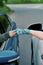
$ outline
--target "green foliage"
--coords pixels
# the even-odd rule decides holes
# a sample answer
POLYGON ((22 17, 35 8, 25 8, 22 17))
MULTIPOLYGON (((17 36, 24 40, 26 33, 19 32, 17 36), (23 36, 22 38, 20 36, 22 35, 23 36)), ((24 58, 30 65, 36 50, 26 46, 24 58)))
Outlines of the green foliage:
POLYGON ((3 6, 3 0, 0 0, 0 6, 3 6))
POLYGON ((7 3, 11 4, 15 4, 18 3, 16 4, 28 3, 43 3, 43 0, 8 0, 7 3))
POLYGON ((12 13, 13 11, 9 8, 5 6, 1 7, 0 6, 0 11, 3 11, 7 13, 12 13))
POLYGON ((6 4, 8 0, 0 0, 0 11, 3 11, 8 13, 12 12, 11 13, 13 12, 11 9, 6 6, 6 4))
POLYGON ((5 2, 6 4, 8 0, 0 0, 0 6, 4 6, 5 4, 5 2))

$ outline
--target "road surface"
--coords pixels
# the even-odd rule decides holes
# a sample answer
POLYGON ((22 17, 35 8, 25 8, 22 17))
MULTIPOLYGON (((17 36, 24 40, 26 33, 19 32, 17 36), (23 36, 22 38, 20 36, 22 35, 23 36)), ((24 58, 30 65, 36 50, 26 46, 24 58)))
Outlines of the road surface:
MULTIPOLYGON (((16 5, 6 5, 9 6, 13 10, 16 12, 10 15, 11 18, 12 18, 12 20, 14 20, 16 23, 17 24, 17 27, 20 27, 20 28, 26 28, 32 24, 34 24, 34 23, 42 23, 43 26, 43 4, 25 4, 25 5, 23 4, 21 5, 21 4, 19 4, 17 5, 17 4, 16 5)), ((27 35, 20 36, 20 41, 19 42, 20 42, 20 55, 21 55, 21 59, 20 59, 20 65, 31 65, 31 40, 30 41, 31 37, 29 35, 27 36, 27 35)), ((40 59, 38 60, 40 65, 40 59)), ((40 46, 39 47, 40 47, 40 46)), ((36 62, 37 63, 37 62, 36 62)), ((37 64, 36 65, 37 65, 37 64)))

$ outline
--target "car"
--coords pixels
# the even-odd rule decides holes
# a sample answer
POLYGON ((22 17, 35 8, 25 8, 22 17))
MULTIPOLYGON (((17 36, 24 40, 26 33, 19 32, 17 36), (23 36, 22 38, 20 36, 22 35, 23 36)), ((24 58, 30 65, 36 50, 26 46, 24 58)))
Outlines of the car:
MULTIPOLYGON (((0 34, 2 34, 8 32, 8 31, 16 29, 16 27, 17 27, 15 22, 11 20, 8 14, 2 11, 0 11, 0 34)), ((20 52, 17 50, 19 47, 19 43, 18 45, 19 41, 18 43, 19 39, 19 38, 17 34, 16 35, 11 38, 10 38, 7 40, 1 43, 0 44, 0 49, 3 50, 7 50, 5 51, 10 50, 14 50, 16 53, 17 51, 20 52), (18 47, 18 48, 17 49, 17 47, 18 47)), ((19 54, 18 57, 16 60, 19 59, 19 54)))
MULTIPOLYGON (((17 27, 15 22, 10 19, 9 15, 2 11, 0 11, 0 33, 2 34, 10 30, 16 29, 16 27, 17 27)), ((0 47, 1 47, 3 43, 4 42, 0 43, 0 47)), ((18 39, 18 35, 16 35, 17 39, 16 40, 18 39)), ((18 43, 18 42, 17 41, 17 43, 18 43)))
MULTIPOLYGON (((8 28, 9 24, 10 26, 10 21, 8 15, 4 12, 0 11, 0 34, 2 34, 6 32, 8 28)), ((1 46, 3 43, 4 42, 0 43, 0 48, 1 46)))
POLYGON ((9 25, 10 24, 9 21, 8 17, 5 13, 1 12, 0 13, 0 32, 1 34, 6 32, 9 25))

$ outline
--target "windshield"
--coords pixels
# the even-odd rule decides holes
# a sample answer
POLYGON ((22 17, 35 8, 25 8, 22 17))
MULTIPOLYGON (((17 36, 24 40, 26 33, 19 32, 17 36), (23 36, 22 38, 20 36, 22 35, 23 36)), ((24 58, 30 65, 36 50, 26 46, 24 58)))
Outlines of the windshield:
POLYGON ((0 15, 0 33, 2 33, 6 32, 9 25, 9 20, 7 15, 0 15))

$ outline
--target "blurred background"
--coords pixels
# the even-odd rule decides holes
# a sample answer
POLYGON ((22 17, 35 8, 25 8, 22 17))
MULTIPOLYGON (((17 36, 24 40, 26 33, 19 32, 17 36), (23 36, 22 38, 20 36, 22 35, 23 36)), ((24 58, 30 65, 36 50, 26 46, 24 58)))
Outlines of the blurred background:
MULTIPOLYGON (((43 0, 0 0, 0 11, 4 11, 4 12, 8 13, 8 14, 13 21, 16 22, 17 27, 22 28, 26 28, 30 26, 31 24, 40 23, 41 23, 43 27, 43 0)), ((19 65, 31 65, 31 50, 32 52, 31 47, 31 35, 21 35, 23 36, 19 36, 19 40, 20 52, 20 56, 21 56, 20 60, 19 65)), ((35 62, 36 64, 34 65, 43 65, 43 61, 41 60, 40 59, 40 54, 39 52, 38 56, 39 57, 37 62, 38 62, 37 64, 35 59, 35 62), (41 63, 41 61, 42 61, 42 62, 41 63)), ((38 44, 36 43, 40 44, 36 47, 36 49, 39 45, 39 47, 42 46, 43 46, 43 44, 41 44, 40 46, 41 41, 40 43, 38 43, 39 41, 39 39, 36 40, 38 41, 35 40, 36 41, 35 44, 38 44)), ((40 47, 38 50, 39 51, 40 47)), ((43 43, 43 41, 41 42, 43 43)), ((42 47, 42 49, 43 49, 43 48, 42 47)), ((36 52, 35 51, 35 53, 36 53, 36 52)))

